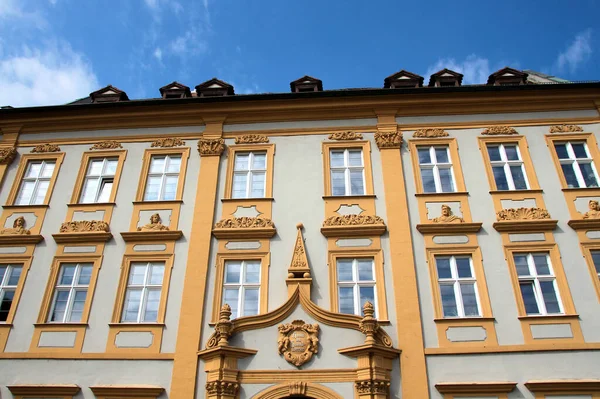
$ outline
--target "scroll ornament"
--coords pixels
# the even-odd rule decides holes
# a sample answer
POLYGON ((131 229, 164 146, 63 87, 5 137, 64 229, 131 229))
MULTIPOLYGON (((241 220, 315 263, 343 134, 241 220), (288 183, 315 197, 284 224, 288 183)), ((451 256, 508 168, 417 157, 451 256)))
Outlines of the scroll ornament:
POLYGON ((400 148, 402 144, 403 137, 401 132, 376 132, 375 135, 375 140, 377 145, 379 149, 386 148, 400 148))
POLYGON ((222 381, 215 381, 207 382, 205 387, 207 394, 211 395, 215 395, 217 397, 236 397, 239 390, 239 384, 235 382, 220 380, 222 381))
POLYGON ((198 151, 201 156, 220 156, 225 148, 224 139, 201 139, 198 143, 198 151))
POLYGON ((168 226, 163 225, 161 219, 160 214, 156 213, 150 216, 150 223, 138 228, 137 230, 140 231, 162 231, 169 230, 168 226))
POLYGON ((526 208, 523 207, 519 208, 512 208, 504 209, 498 212, 497 213, 497 221, 523 220, 550 219, 550 215, 546 209, 533 207, 531 208, 526 208))
POLYGON ((47 144, 43 144, 35 146, 31 151, 31 153, 39 153, 58 152, 62 150, 57 146, 58 145, 48 143, 47 144))
POLYGON ((160 138, 152 142, 151 147, 170 147, 185 146, 185 142, 179 138, 160 138))
POLYGON ((414 134, 413 135, 414 138, 431 138, 448 137, 449 135, 445 130, 437 128, 431 128, 429 129, 422 129, 416 130, 414 134))
POLYGON ((519 133, 513 128, 509 126, 493 126, 484 130, 481 134, 484 135, 515 135, 519 133))
POLYGON ((7 235, 31 235, 30 230, 26 229, 25 226, 25 219, 23 216, 19 216, 14 220, 12 228, 7 228, 0 230, 0 234, 7 235))
POLYGON ((113 149, 122 148, 122 146, 119 142, 112 140, 107 140, 109 141, 104 141, 96 143, 91 147, 90 146, 90 150, 100 150, 113 149))
POLYGON ((345 132, 336 132, 329 135, 328 139, 333 140, 362 140, 363 138, 362 134, 353 132, 352 131, 349 131, 345 132))
POLYGON ((454 215, 452 211, 450 206, 443 204, 441 207, 441 216, 431 219, 432 222, 437 223, 463 223, 464 219, 454 215))
POLYGON ((235 144, 252 144, 267 143, 269 142, 269 138, 267 136, 255 134, 247 134, 249 135, 244 135, 235 137, 235 144))
POLYGON ((319 324, 308 324, 301 320, 294 320, 292 323, 282 324, 278 327, 279 336, 278 343, 278 348, 279 354, 283 355, 288 362, 298 367, 304 364, 310 360, 314 354, 318 353, 318 336, 320 329, 319 324))
POLYGON ((14 147, 8 147, 6 148, 1 148, 0 151, 0 164, 7 165, 11 164, 12 162, 15 158, 17 154, 16 148, 14 147))
POLYGON ((60 229, 60 233, 91 232, 110 232, 109 224, 103 221, 94 220, 89 221, 74 221, 66 222, 62 223, 60 229))
POLYGON ((596 200, 590 200, 588 204, 589 210, 583 215, 583 219, 600 219, 600 206, 598 201, 596 200))
POLYGON ((271 219, 258 217, 240 217, 238 218, 235 217, 231 218, 223 219, 216 223, 214 227, 217 228, 230 228, 234 229, 239 228, 275 228, 274 224, 271 219))
POLYGON ((383 225, 385 224, 382 218, 378 216, 362 215, 344 215, 340 216, 332 216, 328 218, 324 221, 323 226, 345 226, 368 225, 383 225))
POLYGON ((550 126, 550 133, 570 133, 583 132, 583 128, 577 125, 570 125, 564 124, 560 125, 550 126))

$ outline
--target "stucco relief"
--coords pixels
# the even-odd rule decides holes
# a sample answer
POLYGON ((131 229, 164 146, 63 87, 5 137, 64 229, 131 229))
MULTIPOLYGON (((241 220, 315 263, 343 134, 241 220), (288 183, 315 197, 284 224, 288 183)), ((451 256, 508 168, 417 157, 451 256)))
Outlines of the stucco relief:
POLYGON ((56 145, 54 144, 46 143, 48 144, 43 144, 35 146, 31 151, 31 153, 41 153, 54 152, 58 152, 62 150, 56 145))
POLYGON ((19 216, 14 220, 12 228, 5 228, 1 230, 0 229, 0 234, 7 235, 31 235, 30 230, 26 229, 25 227, 26 221, 25 223, 25 218, 23 216, 19 216))
POLYGON ((150 223, 140 227, 138 227, 137 231, 163 231, 168 230, 170 229, 166 226, 162 224, 162 221, 159 213, 155 213, 151 215, 150 219, 150 223))
POLYGON ((600 217, 600 205, 598 201, 596 200, 590 200, 588 204, 589 210, 585 213, 583 215, 583 219, 599 219, 600 217))
POLYGON ((0 151, 0 164, 8 165, 12 163, 12 162, 15 158, 17 154, 16 148, 14 147, 9 147, 7 148, 1 148, 0 151))
POLYGON ((463 223, 464 219, 460 217, 454 215, 451 209, 451 207, 444 203, 441 207, 441 215, 438 217, 431 219, 432 222, 437 223, 463 223))
POLYGON ((198 143, 198 151, 201 156, 220 156, 223 152, 225 148, 225 144, 223 139, 201 139, 198 143))
POLYGON ((519 133, 513 128, 509 126, 493 126, 484 130, 481 134, 484 135, 515 135, 519 133))
POLYGON ((550 216, 547 210, 542 208, 532 208, 511 208, 502 210, 497 213, 497 221, 522 220, 529 220, 546 219, 550 219, 550 216))
POLYGON ((122 148, 122 145, 118 142, 114 140, 106 140, 108 141, 104 141, 93 144, 89 149, 92 150, 100 150, 113 149, 122 148))
POLYGON ((583 132, 583 128, 577 125, 571 125, 563 124, 561 125, 555 125, 550 127, 550 133, 568 133, 583 132))
POLYGON ((269 138, 267 136, 255 134, 250 134, 246 135, 238 136, 235 139, 235 144, 254 144, 267 143, 269 142, 269 138))
POLYGON ((185 142, 182 139, 178 138, 160 138, 152 142, 151 147, 165 147, 165 148, 181 146, 185 146, 185 142))
POLYGON ((403 137, 401 132, 377 132, 374 137, 377 145, 379 149, 386 148, 400 148, 402 144, 403 137))
POLYGON ((87 232, 110 232, 109 224, 103 221, 95 220, 86 220, 84 221, 76 221, 66 222, 62 223, 60 229, 60 233, 87 232))
POLYGON ((346 131, 348 132, 339 132, 333 133, 329 135, 328 139, 333 140, 362 140, 363 138, 362 134, 350 131, 346 131))
POLYGON ((217 228, 229 228, 233 229, 240 228, 275 228, 274 224, 271 219, 266 218, 254 217, 235 217, 231 218, 223 219, 216 223, 214 227, 217 228))
POLYGON ((298 367, 304 364, 310 360, 314 354, 318 353, 318 336, 320 329, 319 324, 308 324, 301 320, 295 320, 291 323, 281 324, 278 328, 279 335, 278 344, 278 352, 290 363, 298 367))
POLYGON ((437 128, 431 128, 427 129, 420 129, 415 131, 413 135, 414 138, 432 138, 447 137, 450 135, 445 130, 437 128))
POLYGON ((328 218, 323 222, 323 226, 350 226, 384 224, 384 222, 382 218, 378 216, 364 215, 358 215, 350 214, 352 215, 333 216, 328 218))

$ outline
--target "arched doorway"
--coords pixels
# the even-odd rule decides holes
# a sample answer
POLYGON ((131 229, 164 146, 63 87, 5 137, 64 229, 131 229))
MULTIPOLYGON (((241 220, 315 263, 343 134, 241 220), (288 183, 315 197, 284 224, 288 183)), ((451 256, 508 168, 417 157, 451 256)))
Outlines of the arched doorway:
POLYGON ((252 399, 296 399, 300 398, 309 399, 344 399, 344 398, 329 388, 318 384, 295 381, 291 381, 291 382, 280 384, 266 389, 254 396, 252 399))

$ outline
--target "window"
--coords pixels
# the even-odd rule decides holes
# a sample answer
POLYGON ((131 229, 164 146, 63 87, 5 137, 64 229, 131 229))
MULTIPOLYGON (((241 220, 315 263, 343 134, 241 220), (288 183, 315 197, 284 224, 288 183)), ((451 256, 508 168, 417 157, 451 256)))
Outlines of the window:
POLYGON ((117 167, 119 162, 118 158, 98 158, 90 160, 88 166, 80 199, 80 203, 100 203, 109 202, 115 178, 117 167))
POLYGON ((362 149, 330 149, 330 171, 332 195, 336 196, 355 195, 365 195, 365 179, 363 153, 362 149))
POLYGON ((590 250, 591 256, 591 258, 598 278, 600 281, 600 250, 592 250, 591 252, 590 250))
POLYGON ((525 309, 526 315, 538 315, 559 314, 563 313, 560 297, 552 267, 548 253, 514 253, 513 257, 518 278, 519 285, 525 309))
POLYGON ((593 160, 586 142, 582 141, 571 141, 567 142, 554 142, 554 146, 559 160, 560 165, 568 187, 573 188, 598 187, 598 175, 593 160))
POLYGON ((261 261, 226 261, 223 288, 223 297, 222 304, 226 304, 230 305, 233 318, 256 315, 259 313, 260 283, 261 265, 261 261))
POLYGON ((143 200, 148 201, 175 200, 177 197, 179 176, 181 165, 182 155, 151 155, 149 170, 143 200))
POLYGON ((81 322, 86 302, 88 290, 92 275, 93 264, 89 263, 79 263, 75 264, 63 264, 61 265, 52 301, 52 306, 50 310, 48 321, 58 323, 81 322))
POLYGON ((132 322, 136 323, 147 322, 157 322, 165 267, 164 262, 133 262, 130 266, 125 296, 121 322, 132 322))
POLYGON ((375 306, 377 318, 377 307, 375 272, 373 259, 369 258, 362 258, 347 259, 339 258, 337 261, 337 272, 339 312, 349 314, 362 315, 362 308, 365 302, 369 301, 375 306))
POLYGON ((456 188, 449 148, 448 146, 417 146, 419 164, 423 188, 423 192, 428 193, 455 192, 456 188))
POLYGON ((472 258, 469 256, 460 256, 435 256, 436 267, 444 317, 476 317, 481 315, 475 275, 474 274, 472 258))
POLYGON ((45 200, 52 178, 55 166, 55 161, 51 160, 43 160, 35 161, 31 160, 27 164, 26 170, 21 182, 17 197, 15 203, 17 205, 35 205, 44 204, 45 200))
POLYGON ((267 163, 267 152, 235 152, 234 173, 232 195, 233 198, 265 198, 267 163))
POLYGON ((6 322, 8 318, 12 305, 15 300, 15 295, 22 271, 22 265, 0 264, 0 322, 6 322))
POLYGON ((512 144, 495 144, 487 146, 488 153, 497 190, 524 190, 529 188, 526 173, 519 149, 518 143, 512 144))

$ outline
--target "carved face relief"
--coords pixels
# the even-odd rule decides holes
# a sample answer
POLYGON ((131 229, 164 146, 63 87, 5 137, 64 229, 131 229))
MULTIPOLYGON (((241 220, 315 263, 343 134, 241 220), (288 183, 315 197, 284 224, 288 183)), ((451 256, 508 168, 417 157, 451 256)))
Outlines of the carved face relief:
POLYGON ((446 205, 442 205, 441 210, 442 217, 443 216, 450 216, 451 212, 450 207, 446 205))
POLYGON ((279 333, 278 346, 278 350, 288 362, 298 367, 304 364, 310 360, 314 354, 318 353, 318 336, 320 329, 318 324, 307 324, 302 320, 295 320, 291 323, 283 324, 278 327, 279 333))

